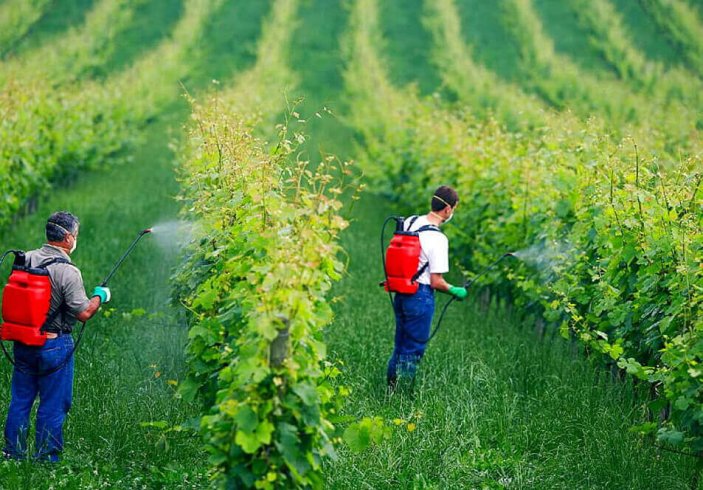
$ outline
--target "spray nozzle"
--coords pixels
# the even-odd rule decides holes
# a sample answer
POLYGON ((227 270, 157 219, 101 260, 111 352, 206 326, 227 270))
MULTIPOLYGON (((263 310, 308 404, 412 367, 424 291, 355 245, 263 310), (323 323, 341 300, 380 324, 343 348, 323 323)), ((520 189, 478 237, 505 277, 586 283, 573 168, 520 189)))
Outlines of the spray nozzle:
POLYGON ((152 233, 153 229, 154 228, 148 228, 144 230, 140 233, 140 236, 150 233, 152 233))

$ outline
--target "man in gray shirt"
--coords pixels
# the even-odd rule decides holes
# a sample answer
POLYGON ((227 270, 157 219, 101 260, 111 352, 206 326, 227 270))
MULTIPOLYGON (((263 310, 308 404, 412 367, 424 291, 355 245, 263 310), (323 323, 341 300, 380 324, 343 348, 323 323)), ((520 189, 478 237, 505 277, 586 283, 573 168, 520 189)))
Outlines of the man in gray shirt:
POLYGON ((40 399, 36 424, 36 458, 45 461, 57 462, 63 447, 62 427, 71 405, 74 367, 73 353, 74 347, 71 333, 76 321, 85 322, 97 312, 101 304, 110 301, 110 292, 108 288, 96 287, 90 300, 86 294, 80 270, 70 262, 70 255, 75 251, 79 232, 79 220, 68 212, 57 212, 50 217, 46 225, 47 243, 41 248, 26 253, 26 266, 34 268, 46 268, 50 277, 51 289, 51 301, 48 318, 54 320, 45 327, 47 338, 46 344, 40 347, 28 346, 16 341, 14 346, 15 366, 12 379, 11 398, 4 434, 4 455, 9 458, 24 459, 27 455, 27 437, 30 413, 37 395, 40 399))

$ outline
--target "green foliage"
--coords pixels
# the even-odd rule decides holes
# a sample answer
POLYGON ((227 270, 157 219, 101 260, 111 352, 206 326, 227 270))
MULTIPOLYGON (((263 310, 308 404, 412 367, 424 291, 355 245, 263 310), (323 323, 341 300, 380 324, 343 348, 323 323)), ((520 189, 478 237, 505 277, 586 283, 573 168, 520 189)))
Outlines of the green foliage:
POLYGON ((73 31, 59 42, 49 44, 25 58, 9 60, 2 65, 0 95, 0 183, 0 226, 6 226, 31 198, 45 193, 51 183, 69 180, 82 170, 99 168, 107 161, 117 162, 117 154, 136 139, 136 121, 132 114, 133 105, 125 97, 123 87, 117 84, 104 85, 88 82, 78 85, 63 82, 76 78, 83 69, 95 63, 98 58, 110 49, 110 29, 105 28, 107 22, 117 23, 114 7, 119 12, 120 3, 102 2, 91 14, 82 29, 73 31))
POLYGON ((703 74, 703 24, 697 12, 690 6, 680 0, 637 0, 650 15, 661 31, 665 32, 671 43, 677 48, 688 64, 699 76, 703 74))
POLYGON ((100 168, 108 158, 114 162, 116 155, 136 137, 128 131, 130 116, 119 92, 103 90, 99 87, 86 85, 83 92, 76 94, 69 90, 48 90, 39 84, 8 84, 0 92, 0 174, 0 226, 5 226, 24 205, 28 198, 45 193, 51 182, 66 180, 82 170, 100 168))
POLYGON ((350 169, 329 156, 314 169, 305 161, 296 161, 297 147, 305 139, 301 133, 288 134, 289 123, 280 125, 277 140, 271 148, 253 134, 256 121, 221 109, 222 103, 215 99, 205 107, 195 106, 194 120, 185 154, 183 184, 187 215, 199 221, 200 234, 178 276, 181 299, 190 312, 191 322, 188 350, 190 373, 182 393, 190 396, 198 394, 206 410, 199 425, 219 481, 226 486, 266 488, 321 487, 321 465, 324 458, 334 457, 335 426, 331 423, 344 393, 334 382, 340 371, 326 360, 326 347, 322 340, 322 330, 333 317, 327 298, 332 281, 340 279, 343 270, 336 236, 347 224, 339 215, 341 204, 336 196, 344 190, 350 169))
POLYGON ((571 0, 572 10, 582 25, 589 33, 589 41, 615 71, 621 79, 629 83, 637 90, 666 101, 677 100, 699 107, 701 103, 700 97, 701 89, 700 83, 692 74, 681 69, 672 68, 665 72, 663 65, 650 62, 633 45, 629 35, 624 28, 624 21, 609 0, 596 0, 592 2, 581 0, 571 0))
MULTIPOLYGON (((527 90, 533 92, 560 111, 572 110, 584 120, 595 116, 601 117, 609 133, 621 136, 632 135, 638 128, 664 132, 669 143, 682 147, 698 143, 687 134, 693 120, 693 126, 701 124, 699 106, 676 101, 676 92, 684 92, 687 96, 681 98, 699 100, 698 95, 688 79, 679 73, 668 73, 664 78, 671 90, 664 86, 657 89, 658 97, 649 97, 635 91, 605 75, 597 77, 591 72, 582 70, 571 60, 556 53, 553 40, 546 36, 540 19, 535 11, 532 0, 508 0, 503 5, 503 21, 520 53, 521 84, 527 90)), ((593 39, 603 49, 601 35, 609 38, 606 60, 612 61, 617 58, 621 77, 629 68, 625 65, 637 63, 636 55, 629 51, 625 60, 623 40, 613 27, 617 20, 608 17, 608 24, 603 25, 603 18, 609 15, 609 8, 601 6, 599 10, 589 4, 592 15, 581 15, 582 21, 593 24, 595 15, 598 33, 593 39)), ((637 73, 641 84, 646 85, 652 74, 637 73)))
MULTIPOLYGON (((344 440, 348 445, 352 451, 361 452, 365 450, 374 443, 378 444, 390 437, 390 430, 385 424, 384 420, 380 417, 364 417, 363 419, 348 426, 345 430, 343 436, 344 440)), ((399 425, 404 422, 398 419, 399 425)))
POLYGON ((433 57, 440 70, 445 86, 464 104, 471 107, 473 113, 483 117, 494 115, 511 128, 516 129, 529 128, 542 125, 545 117, 546 107, 536 97, 528 95, 514 85, 504 82, 495 74, 473 60, 472 56, 473 48, 465 44, 462 38, 459 10, 453 0, 438 0, 425 3, 425 13, 424 22, 434 37, 433 50, 433 57))
POLYGON ((13 46, 18 43, 31 27, 40 17, 49 4, 49 0, 9 0, 0 5, 0 59, 2 59, 13 46))
POLYGON ((149 52, 129 69, 101 83, 93 81, 69 83, 69 73, 55 80, 51 75, 61 63, 74 64, 77 71, 110 50, 109 37, 100 37, 97 32, 110 18, 110 2, 103 2, 93 12, 85 28, 72 34, 79 40, 73 50, 47 49, 48 65, 44 70, 38 60, 27 62, 21 60, 6 69, 20 69, 15 79, 2 81, 0 92, 0 192, 0 227, 8 224, 30 199, 46 192, 50 185, 74 176, 82 170, 99 168, 109 163, 119 163, 120 150, 126 148, 136 140, 143 125, 163 109, 163 104, 172 101, 180 88, 175 83, 163 84, 163 78, 176 79, 186 71, 185 54, 198 37, 202 22, 217 3, 203 0, 191 0, 186 3, 186 13, 176 27, 173 38, 164 40, 155 50, 149 52), (99 38, 102 49, 94 48, 87 53, 83 41, 94 41, 99 38))
POLYGON ((0 79, 3 83, 12 79, 26 81, 46 80, 47 84, 55 86, 89 78, 97 72, 110 58, 111 54, 116 49, 115 38, 132 20, 137 6, 143 3, 147 0, 100 0, 87 12, 83 23, 70 29, 60 37, 50 42, 46 42, 19 57, 6 60, 0 71, 0 79))

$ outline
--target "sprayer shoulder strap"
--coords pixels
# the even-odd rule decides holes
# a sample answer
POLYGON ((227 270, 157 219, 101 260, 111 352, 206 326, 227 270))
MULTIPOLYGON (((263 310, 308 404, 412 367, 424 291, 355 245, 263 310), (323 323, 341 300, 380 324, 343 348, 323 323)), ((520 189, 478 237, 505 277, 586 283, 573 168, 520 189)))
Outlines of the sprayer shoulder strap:
POLYGON ((430 262, 426 262, 411 278, 411 282, 416 282, 419 277, 423 274, 428 267, 430 262))
MULTIPOLYGON (((435 225, 425 225, 416 230, 418 234, 422 232, 429 231, 434 231, 442 233, 440 229, 435 225)), ((414 274, 411 280, 412 282, 416 282, 419 277, 425 272, 429 265, 429 260, 414 274)))
POLYGON ((417 234, 418 233, 426 231, 435 231, 441 233, 443 233, 438 226, 434 225, 425 225, 416 230, 417 234))
POLYGON ((416 215, 412 215, 414 216, 409 217, 409 222, 407 226, 407 227, 404 228, 405 231, 410 231, 413 225, 418 218, 420 216, 416 215))
MULTIPOLYGON (((430 224, 421 227, 414 232, 419 233, 426 231, 434 231, 442 233, 438 226, 430 224)), ((405 227, 405 231, 411 231, 412 227, 419 217, 419 215, 414 215, 408 218, 409 221, 407 226, 405 227)))
MULTIPOLYGON (((47 316, 45 323, 41 327, 40 331, 44 332, 48 330, 59 315, 66 311, 65 303, 61 303, 58 308, 57 308, 47 316)), ((63 325, 61 328, 63 329, 63 325)))
POLYGON ((41 269, 45 269, 49 267, 48 266, 56 264, 67 264, 75 267, 75 263, 74 265, 70 260, 60 257, 56 257, 56 258, 49 259, 37 266, 37 268, 41 269))
MULTIPOLYGON (((41 328, 42 333, 51 327, 53 323, 60 314, 62 315, 66 310, 66 304, 62 301, 60 305, 53 311, 49 313, 46 320, 41 328)), ((50 259, 40 264, 37 268, 42 269, 47 269, 50 265, 59 264, 68 264, 76 267, 70 260, 64 258, 59 257, 50 259)))

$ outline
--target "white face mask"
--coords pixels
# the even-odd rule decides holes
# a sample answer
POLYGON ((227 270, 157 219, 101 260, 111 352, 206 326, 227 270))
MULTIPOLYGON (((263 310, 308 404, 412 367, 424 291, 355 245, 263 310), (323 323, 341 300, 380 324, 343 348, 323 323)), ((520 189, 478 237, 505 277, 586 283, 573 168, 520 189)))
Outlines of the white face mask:
POLYGON ((452 212, 449 217, 444 220, 443 223, 444 224, 448 223, 453 217, 454 213, 452 212))
POLYGON ((74 241, 69 253, 69 254, 73 253, 76 249, 77 245, 77 238, 74 237, 74 241))

